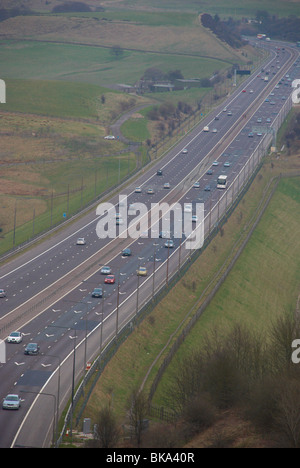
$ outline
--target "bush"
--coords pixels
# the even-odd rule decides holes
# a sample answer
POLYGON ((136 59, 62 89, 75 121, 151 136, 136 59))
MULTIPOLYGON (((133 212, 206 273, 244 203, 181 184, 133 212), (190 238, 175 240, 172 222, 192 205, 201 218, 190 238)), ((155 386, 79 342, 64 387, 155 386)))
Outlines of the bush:
POLYGON ((184 421, 187 433, 192 436, 196 433, 200 432, 209 427, 214 423, 216 419, 217 411, 214 405, 212 404, 208 395, 202 394, 195 396, 192 400, 188 401, 183 410, 182 416, 184 421))

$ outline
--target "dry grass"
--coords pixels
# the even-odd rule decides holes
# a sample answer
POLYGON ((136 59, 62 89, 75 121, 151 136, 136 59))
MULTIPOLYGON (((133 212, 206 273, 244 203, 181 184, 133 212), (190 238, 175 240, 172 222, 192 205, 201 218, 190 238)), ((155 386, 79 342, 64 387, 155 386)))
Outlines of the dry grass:
POLYGON ((272 441, 268 440, 264 440, 262 435, 258 433, 251 423, 242 419, 234 410, 229 410, 223 412, 216 423, 211 427, 193 438, 189 443, 184 446, 185 449, 198 448, 268 448, 272 447, 272 441))
POLYGON ((119 44, 124 48, 139 50, 144 50, 168 53, 181 53, 206 55, 223 60, 231 60, 238 57, 244 60, 240 53, 221 42, 209 31, 201 26, 198 21, 189 27, 169 26, 155 26, 141 25, 125 22, 108 22, 104 20, 96 20, 92 18, 78 17, 39 17, 30 16, 10 18, 1 25, 2 34, 9 38, 15 38, 49 40, 106 46, 110 47, 119 44))

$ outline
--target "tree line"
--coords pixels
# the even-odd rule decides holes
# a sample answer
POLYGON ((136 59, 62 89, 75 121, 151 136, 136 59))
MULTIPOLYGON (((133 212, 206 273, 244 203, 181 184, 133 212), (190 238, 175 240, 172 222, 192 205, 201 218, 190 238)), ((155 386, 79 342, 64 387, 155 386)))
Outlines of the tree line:
MULTIPOLYGON (((259 334, 249 330, 244 324, 237 323, 227 332, 216 327, 206 334, 199 349, 193 351, 179 362, 168 381, 164 386, 164 404, 177 414, 176 424, 151 422, 149 429, 145 430, 145 422, 150 410, 147 395, 144 391, 133 390, 128 401, 128 423, 131 428, 131 439, 126 445, 132 447, 170 448, 182 447, 194 436, 214 426, 226 412, 234 411, 243 421, 251 423, 258 435, 269 447, 300 448, 300 367, 292 362, 292 342, 300 337, 300 323, 298 318, 286 313, 274 320, 267 333, 259 334)), ((106 406, 99 410, 94 438, 86 447, 112 448, 124 446, 123 438, 124 430, 120 425, 112 407, 106 406)), ((232 442, 220 433, 214 433, 207 446, 212 447, 229 447, 232 442)))

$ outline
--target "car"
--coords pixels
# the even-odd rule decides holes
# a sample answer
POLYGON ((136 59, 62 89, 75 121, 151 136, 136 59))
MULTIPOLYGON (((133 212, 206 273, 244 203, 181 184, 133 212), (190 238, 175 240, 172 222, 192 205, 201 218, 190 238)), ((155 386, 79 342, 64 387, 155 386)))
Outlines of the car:
POLYGON ((269 102, 269 99, 267 98, 266 97, 265 102, 269 102))
POLYGON ((253 89, 250 89, 250 93, 252 94, 254 92, 253 89))
POLYGON ((246 93, 246 90, 244 89, 243 88, 242 93, 246 93))
POLYGON ((232 116, 232 112, 230 111, 228 111, 227 114, 227 116, 232 116))
POLYGON ((6 297, 6 293, 4 289, 0 289, 0 298, 2 298, 6 297))
POLYGON ((113 275, 110 275, 106 276, 106 277, 104 281, 107 284, 114 284, 115 282, 115 276, 113 275))
POLYGON ((205 126, 203 129, 204 132, 209 132, 209 126, 205 126))
POLYGON ((137 271, 137 275, 140 276, 147 276, 147 269, 144 267, 139 267, 137 271))
POLYGON ((210 169, 205 173, 208 175, 212 175, 213 174, 213 170, 211 169, 210 169))
POLYGON ((192 222, 197 222, 198 220, 198 216, 196 215, 192 215, 192 222))
POLYGON ((214 161, 212 165, 214 166, 218 166, 219 164, 219 162, 218 161, 214 161))
POLYGON ((248 137, 254 137, 254 136, 253 132, 249 132, 248 137))
POLYGON ((20 397, 16 394, 8 394, 3 400, 2 407, 3 409, 7 409, 18 410, 19 409, 21 405, 21 401, 20 397))
POLYGON ((100 271, 101 274, 107 275, 111 274, 111 267, 107 266, 103 266, 100 271))
POLYGON ((263 134, 262 132, 257 132, 256 135, 261 137, 263 134))
POLYGON ((115 140, 115 136, 113 135, 108 135, 104 137, 104 139, 109 140, 115 140))
POLYGON ((206 191, 210 191, 211 189, 210 185, 206 185, 204 189, 206 191))
POLYGON ((223 110, 223 112, 227 112, 227 108, 225 107, 223 110))
POLYGON ((224 163, 224 167, 230 167, 231 163, 227 161, 227 162, 224 163))
POLYGON ((169 189, 170 187, 170 182, 169 184, 168 182, 164 184, 163 188, 165 189, 169 189))
POLYGON ((85 245, 86 243, 85 239, 83 238, 78 238, 76 242, 76 245, 85 245))
POLYGON ((219 120, 219 116, 215 116, 214 120, 217 121, 219 120))
POLYGON ((185 147, 182 151, 182 154, 187 154, 188 152, 188 151, 185 147))
POLYGON ((193 186, 195 188, 200 188, 200 182, 195 182, 193 186))
POLYGON ((261 123, 262 121, 262 119, 261 118, 257 118, 257 123, 261 123))
POLYGON ((103 294, 103 292, 102 288, 94 288, 94 290, 92 292, 92 297, 97 298, 102 298, 103 294))
POLYGON ((212 131, 212 133, 217 133, 217 129, 215 127, 212 131))
POLYGON ((170 239, 166 240, 166 241, 164 245, 166 248, 172 248, 174 247, 174 243, 173 240, 170 239))
POLYGON ((124 248, 126 249, 122 250, 122 256, 131 256, 131 249, 129 248, 124 248))
POLYGON ((141 193, 142 191, 141 187, 136 187, 135 189, 135 193, 141 193))
POLYGON ((24 354, 27 355, 36 355, 38 354, 40 349, 37 343, 30 343, 25 347, 24 354))
POLYGON ((267 118, 266 121, 266 122, 270 123, 271 122, 271 118, 267 118))
POLYGON ((20 332, 12 332, 7 338, 7 343, 18 343, 22 342, 22 333, 20 332))
POLYGON ((124 222, 122 218, 120 217, 119 216, 116 220, 116 225, 122 225, 124 222))
POLYGON ((163 173, 162 169, 158 169, 160 170, 157 170, 157 174, 158 176, 162 176, 163 174, 163 173))
POLYGON ((150 195, 154 194, 154 190, 152 188, 148 188, 147 190, 147 194, 152 194, 150 195))

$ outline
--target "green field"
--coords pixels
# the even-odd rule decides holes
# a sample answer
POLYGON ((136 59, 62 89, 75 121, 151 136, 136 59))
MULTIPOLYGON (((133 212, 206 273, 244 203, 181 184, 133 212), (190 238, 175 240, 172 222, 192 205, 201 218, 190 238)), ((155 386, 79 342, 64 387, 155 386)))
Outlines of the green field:
MULTIPOLYGON (((156 53, 146 53, 135 51, 125 51, 123 56, 119 60, 113 57, 109 48, 63 44, 56 44, 36 42, 10 42, 2 41, 0 52, 1 75, 3 79, 8 78, 14 78, 22 76, 22 79, 48 80, 61 80, 69 82, 78 82, 100 86, 108 86, 125 83, 132 85, 143 76, 144 72, 149 68, 158 68, 164 72, 179 69, 185 78, 198 78, 211 77, 216 70, 222 70, 228 67, 228 63, 221 60, 205 59, 205 58, 180 55, 156 53)), ((86 91, 81 87, 80 100, 88 94, 93 93, 93 87, 87 87, 86 91)), ((63 102, 67 102, 67 95, 63 102)), ((9 102, 9 95, 7 101, 9 102)))

